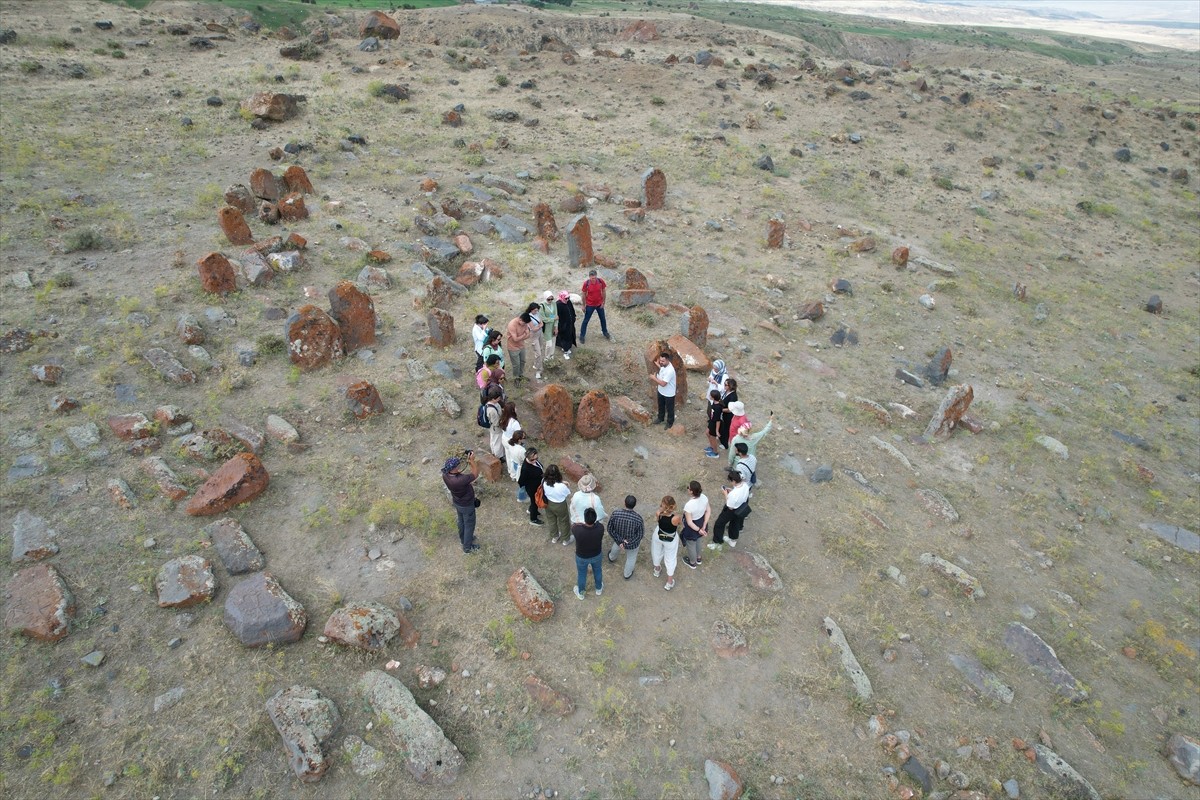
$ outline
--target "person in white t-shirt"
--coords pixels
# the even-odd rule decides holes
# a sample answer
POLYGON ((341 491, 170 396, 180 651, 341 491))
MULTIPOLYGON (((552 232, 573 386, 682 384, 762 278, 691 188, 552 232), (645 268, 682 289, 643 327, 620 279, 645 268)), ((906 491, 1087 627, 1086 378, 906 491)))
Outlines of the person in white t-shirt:
POLYGON ((711 509, 708 498, 703 494, 701 483, 693 480, 688 485, 689 498, 684 506, 684 517, 681 535, 688 551, 683 560, 689 568, 695 569, 702 563, 700 541, 707 533, 707 528, 711 515, 711 509))
POLYGON ((667 353, 661 353, 656 360, 658 367, 658 372, 649 379, 657 385, 658 417, 654 424, 665 424, 667 428, 674 427, 675 418, 676 372, 667 353))
POLYGON ((744 524, 745 515, 748 514, 749 486, 743 479, 741 471, 731 469, 727 475, 730 485, 721 487, 725 497, 725 505, 715 521, 713 542, 708 545, 709 549, 721 550, 727 542, 731 548, 736 546, 744 524), (728 527, 728 540, 725 534, 728 527), (745 512, 740 510, 745 505, 745 512))

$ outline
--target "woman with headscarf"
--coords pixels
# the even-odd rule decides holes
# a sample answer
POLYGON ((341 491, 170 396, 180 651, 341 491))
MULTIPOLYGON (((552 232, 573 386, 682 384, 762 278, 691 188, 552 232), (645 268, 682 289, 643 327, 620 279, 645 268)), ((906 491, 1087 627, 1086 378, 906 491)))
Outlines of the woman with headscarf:
POLYGON ((737 388, 737 380, 726 376, 721 396, 722 415, 718 430, 719 443, 722 449, 727 448, 731 432, 730 428, 734 415, 730 409, 730 405, 738 401, 737 388))
POLYGON ((563 351, 564 359, 569 360, 571 352, 576 344, 576 331, 575 326, 576 314, 570 294, 565 290, 561 290, 558 295, 556 306, 558 317, 558 328, 555 340, 556 346, 563 351))
POLYGON ((721 392, 724 390, 724 384, 725 380, 728 375, 725 363, 722 359, 718 359, 713 362, 711 371, 708 376, 707 383, 706 395, 714 390, 721 392))
POLYGON ((476 373, 476 384, 480 391, 481 404, 487 402, 488 390, 490 386, 499 386, 503 399, 503 384, 506 378, 505 372, 501 366, 499 356, 493 354, 488 356, 487 361, 476 373))
MULTIPOLYGON (((570 520, 573 525, 584 523, 584 510, 591 509, 595 510, 597 522, 603 522, 607 516, 602 501, 595 493, 597 483, 593 474, 589 473, 582 476, 578 484, 579 488, 571 498, 569 505, 570 520)), ((575 536, 571 536, 562 542, 564 546, 572 544, 575 536)))
POLYGON ((558 319, 558 311, 553 292, 548 290, 543 293, 540 305, 540 317, 543 325, 542 332, 544 344, 544 360, 548 361, 552 359, 554 353, 558 319))

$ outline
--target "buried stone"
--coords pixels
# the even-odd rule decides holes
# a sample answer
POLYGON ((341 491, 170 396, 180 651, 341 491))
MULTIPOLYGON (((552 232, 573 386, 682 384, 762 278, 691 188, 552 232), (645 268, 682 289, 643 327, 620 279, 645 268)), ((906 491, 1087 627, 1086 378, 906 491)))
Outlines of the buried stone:
POLYGON ((292 686, 278 692, 266 702, 266 710, 282 739, 288 752, 290 765, 298 778, 305 782, 315 782, 325 774, 329 765, 322 751, 322 746, 332 735, 340 723, 340 717, 336 705, 312 687, 292 686))

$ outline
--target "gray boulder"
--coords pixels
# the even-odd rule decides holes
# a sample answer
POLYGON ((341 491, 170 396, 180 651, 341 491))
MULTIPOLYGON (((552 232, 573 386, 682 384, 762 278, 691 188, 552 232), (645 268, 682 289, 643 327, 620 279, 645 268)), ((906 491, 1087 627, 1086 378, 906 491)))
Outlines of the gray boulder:
POLYGON ((327 771, 329 764, 321 749, 323 743, 331 736, 338 726, 340 719, 336 705, 313 688, 298 686, 292 686, 277 693, 266 702, 266 710, 284 742, 292 768, 299 779, 310 783, 319 780, 327 771))
POLYGON ((365 674, 358 684, 359 693, 365 698, 381 723, 390 729, 403 756, 405 767, 417 782, 423 784, 450 785, 456 780, 465 764, 465 758, 453 743, 449 741, 437 723, 419 707, 409 690, 400 681, 381 671, 374 670, 365 674))

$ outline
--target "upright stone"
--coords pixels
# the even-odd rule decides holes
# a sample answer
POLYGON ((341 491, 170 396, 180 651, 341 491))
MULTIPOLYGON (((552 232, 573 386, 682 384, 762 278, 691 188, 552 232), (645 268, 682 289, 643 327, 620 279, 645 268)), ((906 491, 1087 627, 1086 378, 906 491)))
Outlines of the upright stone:
POLYGON ((785 234, 785 225, 783 220, 779 218, 773 218, 768 221, 767 244, 768 249, 777 249, 782 248, 785 234))
POLYGON ((610 416, 610 403, 606 394, 599 390, 590 390, 581 398, 575 421, 575 429, 583 439, 598 439, 607 431, 611 423, 610 416))
POLYGON ((350 413, 358 420, 363 420, 383 413, 385 409, 377 388, 367 381, 363 380, 352 383, 344 389, 344 397, 350 413))
POLYGON ((589 267, 595 262, 590 227, 590 223, 586 214, 579 214, 571 220, 567 227, 568 254, 570 266, 575 267, 589 267))
POLYGON ((69 630, 69 622, 75 611, 74 599, 65 582, 53 566, 43 563, 27 567, 14 574, 6 590, 7 600, 4 621, 6 630, 44 641, 55 642, 66 636, 69 630))
MULTIPOLYGON (((665 353, 675 369, 677 389, 676 396, 677 412, 678 406, 688 403, 687 368, 680 354, 665 339, 650 343, 644 351, 644 361, 647 374, 656 374, 658 370, 657 359, 659 355, 665 353)), ((657 409, 657 385, 647 380, 649 391, 650 408, 657 409)))
POLYGON ((251 501, 265 491, 269 484, 269 474, 258 457, 251 453, 239 453, 228 460, 199 488, 186 507, 187 514, 194 516, 208 516, 222 513, 238 505, 251 501))
POLYGON ((445 348, 454 345, 456 338, 453 315, 439 308, 432 308, 427 314, 427 322, 429 330, 429 344, 434 347, 445 348))
POLYGON ((619 307, 627 308, 646 304, 654 301, 655 293, 649 286, 648 281, 643 273, 633 268, 626 268, 623 287, 618 294, 616 303, 619 307))
POLYGON ((282 180, 288 191, 303 194, 314 194, 314 189, 308 176, 305 170, 298 165, 293 164, 285 170, 282 180))
POLYGON ((260 572, 237 584, 230 592, 226 600, 223 621, 242 644, 248 647, 296 642, 303 635, 307 622, 307 615, 302 605, 285 592, 276 579, 267 572, 260 572))
POLYGON ((340 723, 340 717, 336 705, 313 688, 295 685, 279 691, 266 702, 266 710, 282 739, 287 750, 290 764, 297 777, 303 782, 310 783, 318 781, 327 771, 329 764, 322 751, 322 746, 332 735, 340 723))
POLYGON ((215 581, 210 562, 198 555, 187 555, 167 562, 160 569, 155 582, 159 606, 165 608, 186 608, 211 599, 216 590, 215 581))
POLYGON ((540 202, 533 209, 535 223, 535 227, 539 236, 547 242, 553 241, 558 239, 560 234, 553 212, 548 203, 540 202))
POLYGON ((213 251, 197 262, 199 276, 201 281, 202 287, 206 292, 223 295, 236 291, 236 278, 232 265, 224 255, 213 251))
POLYGON ((642 174, 642 205, 648 210, 659 210, 664 209, 666 188, 666 180, 665 173, 657 168, 649 168, 642 174))
POLYGON ((682 334, 698 347, 702 349, 707 346, 709 319, 707 311, 698 304, 682 314, 682 334))
POLYGON ((364 696, 381 724, 388 727, 396 739, 407 770, 418 783, 426 785, 450 785, 456 780, 465 765, 465 758, 436 723, 416 702, 411 693, 400 681, 381 671, 373 670, 366 673, 358 684, 358 691, 364 696))
POLYGON ((353 281, 345 280, 338 282, 328 293, 332 316, 340 328, 344 352, 348 354, 376 343, 376 316, 373 302, 368 294, 359 289, 353 281))
POLYGON ((571 396, 565 388, 558 384, 549 384, 536 392, 532 398, 532 405, 541 423, 543 440, 552 447, 560 447, 566 444, 574 428, 575 415, 571 396))
POLYGON ((254 212, 256 208, 257 204, 248 187, 242 184, 234 184, 227 188, 224 195, 224 199, 227 205, 231 206, 245 214, 254 212))
POLYGON ((269 170, 260 167, 252 173, 250 179, 250 188, 253 195, 258 198, 263 200, 278 201, 285 193, 282 181, 269 170))
POLYGON ((937 440, 946 438, 953 430, 968 409, 973 399, 973 389, 970 385, 962 384, 951 388, 938 407, 927 427, 923 435, 926 440, 937 440))
POLYGON ((286 337, 291 361, 305 371, 316 369, 344 356, 342 336, 338 324, 321 309, 313 305, 305 305, 287 319, 286 337))
POLYGON ((255 572, 264 569, 265 559, 238 521, 231 518, 225 518, 205 526, 201 531, 213 545, 226 571, 233 575, 255 572))
POLYGON ((365 18, 360 28, 360 36, 364 38, 369 37, 386 40, 399 38, 400 30, 399 24, 392 18, 382 11, 372 11, 365 18))
POLYGON ((235 245, 250 245, 253 241, 253 236, 244 216, 245 212, 240 208, 232 205, 227 205, 218 210, 218 223, 229 242, 235 245))
POLYGON ((942 385, 948 377, 948 373, 953 359, 952 351, 950 347, 941 347, 926 367, 926 376, 931 384, 938 386, 942 385))

